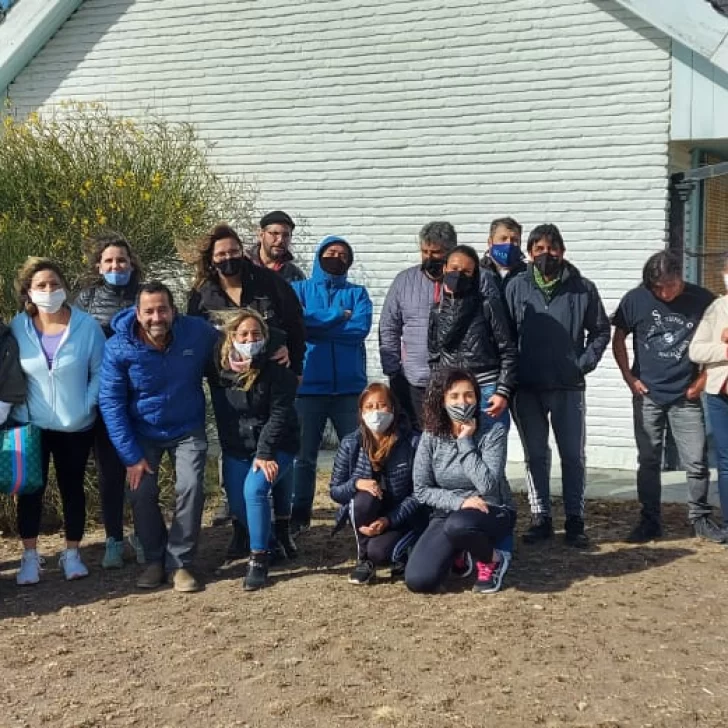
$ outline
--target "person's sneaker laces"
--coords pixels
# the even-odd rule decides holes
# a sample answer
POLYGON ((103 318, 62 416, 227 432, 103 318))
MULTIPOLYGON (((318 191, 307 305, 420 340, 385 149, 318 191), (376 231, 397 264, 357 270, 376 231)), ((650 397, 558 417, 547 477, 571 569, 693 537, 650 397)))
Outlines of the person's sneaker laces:
POLYGON ((473 572, 473 560, 471 554, 466 551, 462 551, 455 556, 451 568, 451 574, 460 578, 466 578, 473 572))
POLYGON ((708 517, 704 516, 693 521, 693 525, 695 536, 716 543, 724 543, 726 540, 726 535, 723 530, 719 527, 708 517))
POLYGON ((106 540, 105 552, 101 565, 103 569, 118 569, 122 568, 124 564, 123 560, 124 544, 123 540, 117 540, 111 537, 106 540))
POLYGON ((146 560, 142 545, 140 540, 135 533, 131 533, 128 538, 128 542, 135 554, 136 561, 138 565, 146 565, 146 560))
POLYGON ((16 583, 21 586, 37 584, 40 579, 40 573, 42 569, 41 560, 36 549, 27 549, 22 553, 20 568, 16 576, 16 583))
POLYGON ((476 581, 473 587, 473 592, 478 593, 493 593, 498 592, 501 588, 504 576, 510 566, 511 556, 509 553, 501 551, 493 552, 499 556, 499 560, 494 560, 488 563, 480 562, 476 562, 477 572, 477 576, 476 581))
POLYGON ((348 580, 350 584, 361 585, 367 584, 374 578, 376 571, 372 562, 368 560, 360 560, 351 573, 348 580))
POLYGON ((59 560, 59 564, 64 572, 65 579, 69 581, 83 578, 89 575, 88 569, 82 562, 78 548, 71 548, 63 551, 59 560))
POLYGON ((629 534, 625 540, 629 543, 646 543, 662 536, 662 530, 659 523, 643 518, 633 529, 629 534))

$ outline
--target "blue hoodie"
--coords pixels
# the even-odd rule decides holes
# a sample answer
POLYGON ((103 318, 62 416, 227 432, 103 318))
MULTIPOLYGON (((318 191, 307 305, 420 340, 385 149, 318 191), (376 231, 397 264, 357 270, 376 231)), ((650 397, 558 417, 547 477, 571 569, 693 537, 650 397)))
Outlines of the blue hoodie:
POLYGON ((360 394, 367 384, 365 340, 372 326, 372 304, 365 287, 347 282, 347 274, 335 276, 327 273, 320 267, 320 257, 325 248, 335 243, 343 244, 350 250, 350 262, 353 262, 353 251, 346 240, 337 236, 327 236, 321 240, 315 253, 311 277, 303 281, 295 281, 291 284, 303 307, 307 338, 303 378, 298 394, 303 395, 360 394), (351 318, 344 318, 346 310, 351 311, 351 318))
POLYGON ((105 337, 100 326, 91 316, 72 306, 68 325, 56 351, 50 370, 32 319, 24 312, 14 317, 10 326, 19 348, 21 366, 26 376, 27 384, 27 402, 14 408, 11 418, 20 423, 31 423, 42 429, 66 432, 79 432, 90 429, 96 420, 96 408, 99 392, 101 363, 104 352, 105 337))
POLYGON ((102 368, 99 406, 111 440, 124 464, 128 466, 138 463, 144 456, 137 437, 158 441, 171 441, 205 427, 205 400, 202 385, 203 375, 219 335, 204 319, 177 314, 172 325, 170 345, 164 351, 158 350, 140 337, 136 323, 136 310, 133 306, 118 313, 110 324, 115 334, 107 342, 102 368))

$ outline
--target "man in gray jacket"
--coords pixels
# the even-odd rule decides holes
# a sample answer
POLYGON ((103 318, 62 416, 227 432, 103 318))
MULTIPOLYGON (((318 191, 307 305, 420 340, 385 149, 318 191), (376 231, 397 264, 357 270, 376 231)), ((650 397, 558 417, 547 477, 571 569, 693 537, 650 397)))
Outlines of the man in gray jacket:
POLYGON ((447 255, 458 243, 455 228, 447 221, 432 221, 423 226, 419 235, 421 263, 400 272, 395 278, 387 294, 380 317, 379 330, 379 346, 382 369, 389 378, 391 387, 414 428, 421 429, 422 406, 425 389, 430 377, 427 343, 428 323, 431 306, 439 297, 445 259, 447 255))

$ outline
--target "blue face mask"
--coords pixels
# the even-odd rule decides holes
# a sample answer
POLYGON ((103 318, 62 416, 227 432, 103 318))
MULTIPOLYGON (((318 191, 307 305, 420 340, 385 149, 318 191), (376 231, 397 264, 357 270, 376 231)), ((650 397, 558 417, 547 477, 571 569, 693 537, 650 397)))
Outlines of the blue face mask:
POLYGON ((510 243, 498 243, 491 246, 489 254, 492 260, 498 265, 507 268, 517 265, 522 260, 522 254, 519 247, 510 243))
POLYGON ((109 285, 121 287, 125 286, 129 283, 132 273, 131 269, 127 271, 111 272, 104 273, 103 276, 105 280, 109 285))

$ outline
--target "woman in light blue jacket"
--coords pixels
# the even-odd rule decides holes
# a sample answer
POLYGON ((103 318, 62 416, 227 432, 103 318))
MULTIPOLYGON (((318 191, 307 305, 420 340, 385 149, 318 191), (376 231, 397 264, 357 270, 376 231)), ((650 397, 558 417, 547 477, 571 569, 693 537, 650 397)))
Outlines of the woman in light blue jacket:
POLYGON ((92 442, 105 337, 99 324, 89 315, 67 304, 68 286, 60 267, 48 259, 30 257, 19 272, 15 283, 21 312, 11 321, 11 330, 18 343, 21 365, 26 377, 28 390, 26 403, 14 409, 12 416, 18 423, 30 423, 41 429, 44 487, 34 493, 20 496, 18 500, 18 529, 25 548, 16 582, 21 585, 34 584, 40 580, 40 559, 36 550, 42 511, 42 504, 51 455, 63 504, 66 547, 61 556, 60 563, 66 579, 71 580, 87 576, 88 570, 81 560, 78 548, 85 528, 85 505, 84 478, 87 461, 92 442))

